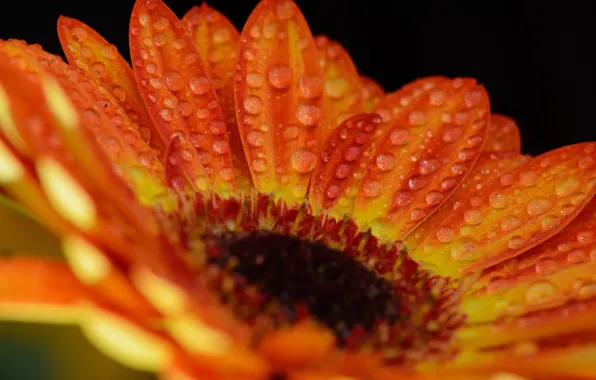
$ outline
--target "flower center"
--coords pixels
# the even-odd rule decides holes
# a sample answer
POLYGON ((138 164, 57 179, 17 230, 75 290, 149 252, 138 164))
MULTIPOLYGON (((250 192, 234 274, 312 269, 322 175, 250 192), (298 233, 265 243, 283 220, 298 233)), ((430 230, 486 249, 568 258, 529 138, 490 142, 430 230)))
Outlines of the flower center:
POLYGON ((242 309, 244 317, 262 314, 265 310, 278 321, 293 323, 310 315, 330 328, 335 334, 340 345, 345 345, 354 334, 362 330, 370 332, 380 321, 392 325, 399 316, 399 299, 395 296, 392 284, 343 252, 315 242, 293 236, 267 231, 258 231, 247 233, 230 232, 208 238, 208 263, 234 274, 239 290, 255 288, 260 295, 260 303, 240 302, 246 294, 227 294, 227 301, 237 304, 235 309, 242 309))

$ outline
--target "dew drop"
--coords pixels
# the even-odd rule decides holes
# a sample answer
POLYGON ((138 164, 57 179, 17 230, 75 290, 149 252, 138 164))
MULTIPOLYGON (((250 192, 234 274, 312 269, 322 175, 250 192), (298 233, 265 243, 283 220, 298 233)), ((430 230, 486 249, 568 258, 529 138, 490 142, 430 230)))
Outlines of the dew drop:
POLYGON ((551 210, 553 206, 553 202, 547 198, 541 197, 535 197, 528 202, 527 207, 527 212, 530 216, 534 216, 541 215, 551 210))
POLYGON ((316 76, 309 77, 305 76, 300 79, 299 86, 300 92, 303 98, 310 100, 314 99, 320 96, 322 92, 323 87, 323 83, 320 77, 316 76))
POLYGON ((455 237, 455 233, 453 229, 446 227, 439 227, 436 232, 436 236, 437 240, 443 243, 449 243, 453 241, 455 237))
POLYGON ((210 85, 209 80, 205 77, 194 77, 189 80, 189 86, 192 92, 198 95, 202 95, 207 93, 210 89, 210 85))
POLYGON ((556 287, 550 282, 546 281, 537 281, 530 286, 526 291, 525 296, 526 301, 531 304, 535 304, 545 302, 554 295, 557 291, 556 287))
POLYGON ((286 89, 291 86, 293 79, 293 72, 288 66, 279 64, 274 66, 270 67, 267 73, 269 83, 273 87, 280 90, 286 89))
POLYGON ((322 109, 314 105, 302 104, 297 107, 296 113, 296 118, 302 125, 307 126, 313 126, 319 123, 323 116, 322 109))
POLYGON ((395 168, 396 164, 396 158, 393 154, 389 152, 385 152, 378 155, 376 159, 376 163, 378 168, 382 171, 389 171, 395 168))
POLYGON ((503 232, 507 232, 513 230, 517 228, 521 225, 521 221, 516 217, 511 215, 505 217, 501 220, 500 227, 503 232))
POLYGON ((184 83, 182 75, 179 72, 175 70, 168 70, 164 71, 162 76, 164 81, 169 89, 173 91, 178 91, 183 87, 184 83))
POLYGON ((262 109, 263 104, 261 99, 257 96, 253 95, 249 95, 244 99, 243 104, 243 106, 246 112, 252 115, 256 115, 260 113, 262 109))
POLYGON ((252 161, 251 166, 254 171, 257 172, 262 173, 260 172, 265 172, 267 168, 267 163, 264 159, 258 158, 253 160, 252 161))
POLYGON ((428 175, 433 173, 437 171, 440 165, 440 164, 439 160, 435 159, 424 159, 420 161, 419 168, 421 174, 424 175, 428 175))
POLYGON ((298 10, 296 4, 292 1, 288 0, 284 0, 277 3, 276 8, 276 13, 278 18, 283 21, 288 20, 292 18, 297 14, 298 10))
POLYGON ((362 188, 363 195, 367 197, 376 197, 381 194, 383 186, 381 182, 372 180, 369 180, 364 182, 362 188))
POLYGON ((555 193, 560 197, 564 197, 572 195, 576 193, 580 187, 580 183, 577 179, 573 178, 569 178, 565 180, 560 182, 555 185, 555 193))
POLYGON ((214 151, 220 154, 224 154, 229 153, 230 149, 228 141, 221 139, 217 140, 215 140, 212 145, 214 151))
POLYGON ((325 92, 330 98, 335 99, 339 99, 345 95, 349 88, 349 84, 345 79, 340 77, 329 79, 325 82, 324 86, 325 92))
POLYGON ((302 173, 307 173, 311 172, 314 168, 316 164, 317 158, 315 154, 310 151, 303 148, 300 148, 294 152, 291 157, 291 165, 297 172, 302 173))
POLYGON ((335 172, 335 174, 336 178, 341 179, 345 179, 350 173, 350 166, 346 164, 340 164, 336 167, 335 172))
POLYGON ((403 146, 407 144, 409 139, 409 131, 408 131, 404 129, 395 129, 390 133, 389 137, 392 144, 398 146, 403 146))
POLYGON ((264 79, 262 74, 255 72, 251 72, 246 75, 246 81, 248 86, 252 88, 258 88, 262 87, 264 83, 264 79))
POLYGON ((475 225, 479 224, 482 220, 482 212, 477 209, 469 209, 471 210, 466 210, 464 213, 464 219, 468 225, 475 225))
POLYGON ((265 136, 263 132, 259 131, 253 131, 255 130, 248 132, 246 137, 247 141, 251 146, 258 147, 263 146, 265 140, 265 136))
POLYGON ((535 186, 538 180, 538 176, 535 172, 531 171, 526 171, 528 172, 524 172, 520 173, 519 180, 520 180, 520 184, 525 187, 530 187, 535 186))
POLYGON ((437 191, 431 191, 426 195, 425 199, 426 203, 430 206, 436 206, 443 202, 445 198, 443 194, 437 191))
POLYGON ((506 195, 497 192, 493 193, 489 196, 489 202, 492 207, 496 209, 503 209, 508 206, 506 205, 508 204, 506 195))

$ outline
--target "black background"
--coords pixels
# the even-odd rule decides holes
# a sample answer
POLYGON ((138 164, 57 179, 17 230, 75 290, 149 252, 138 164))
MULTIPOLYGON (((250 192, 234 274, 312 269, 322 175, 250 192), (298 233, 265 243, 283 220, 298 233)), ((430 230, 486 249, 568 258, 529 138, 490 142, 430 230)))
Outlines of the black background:
MULTIPOLYGON (((593 52, 596 48, 594 19, 596 15, 596 3, 592 1, 414 1, 369 0, 354 2, 335 0, 305 0, 297 2, 308 20, 314 35, 325 34, 345 45, 362 73, 375 78, 388 90, 393 90, 418 77, 436 74, 473 77, 486 86, 491 96, 492 110, 514 117, 522 128, 524 152, 534 155, 553 148, 582 141, 596 140, 596 129, 593 125, 596 101, 596 60, 593 52)), ((95 28, 128 58, 127 31, 133 0, 55 0, 51 1, 12 1, 3 4, 0 14, 0 38, 18 38, 42 44, 51 53, 61 53, 55 29, 56 18, 61 14, 79 19, 95 28)), ((209 4, 226 14, 237 27, 241 27, 257 1, 210 0, 209 4)), ((197 1, 189 0, 165 0, 180 18, 197 1)))

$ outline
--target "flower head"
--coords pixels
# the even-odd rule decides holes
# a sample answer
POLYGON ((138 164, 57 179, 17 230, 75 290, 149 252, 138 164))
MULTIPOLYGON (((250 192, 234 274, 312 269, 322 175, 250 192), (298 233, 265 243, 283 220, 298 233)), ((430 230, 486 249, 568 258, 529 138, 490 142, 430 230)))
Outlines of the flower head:
POLYGON ((136 0, 129 31, 132 67, 97 32, 79 21, 61 16, 57 31, 69 63, 21 40, 0 41, 0 186, 61 237, 66 263, 20 258, 0 262, 0 316, 79 323, 89 338, 105 353, 133 367, 158 372, 169 378, 339 379, 452 378, 502 378, 560 376, 590 376, 595 371, 595 235, 596 143, 579 143, 532 157, 521 154, 519 131, 511 118, 491 113, 487 91, 472 78, 426 77, 387 94, 372 80, 360 75, 345 48, 323 36, 313 37, 299 8, 290 0, 265 0, 257 5, 240 34, 224 16, 206 5, 193 8, 180 21, 161 0, 136 0), (30 269, 39 275, 33 284, 23 278, 30 269))

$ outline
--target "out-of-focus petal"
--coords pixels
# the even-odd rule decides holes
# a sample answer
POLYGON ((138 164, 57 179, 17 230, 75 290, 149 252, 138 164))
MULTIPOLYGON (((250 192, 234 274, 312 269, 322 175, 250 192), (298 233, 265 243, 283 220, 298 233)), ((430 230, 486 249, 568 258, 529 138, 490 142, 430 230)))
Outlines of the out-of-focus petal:
POLYGON ((146 107, 153 121, 168 144, 171 138, 181 137, 183 155, 196 161, 187 160, 186 166, 198 175, 191 177, 187 170, 188 181, 196 189, 202 191, 212 190, 222 194, 235 190, 236 186, 226 118, 220 105, 207 68, 197 51, 184 23, 160 0, 149 2, 137 0, 134 5, 131 18, 129 35, 134 74, 146 107), (190 164, 200 161, 202 166, 190 164))
POLYGON ((274 193, 290 204, 301 203, 306 195, 310 176, 318 159, 317 154, 320 143, 320 132, 325 124, 323 108, 323 82, 318 52, 306 20, 293 1, 273 0, 259 3, 247 21, 242 31, 237 69, 238 80, 235 85, 238 127, 255 187, 265 193, 274 193))
POLYGON ((474 184, 473 179, 469 186, 460 187, 450 200, 451 207, 446 209, 416 231, 406 242, 413 256, 427 264, 432 270, 441 275, 454 276, 478 271, 516 256, 549 238, 571 221, 591 199, 596 189, 596 143, 582 143, 557 149, 526 161, 520 165, 515 164, 516 158, 506 159, 504 166, 499 168, 500 163, 487 162, 493 167, 482 174, 481 184, 474 184))
MULTIPOLYGON (((58 57, 46 53, 38 46, 26 44, 20 41, 0 41, 0 49, 6 62, 11 63, 20 73, 19 78, 25 77, 41 87, 48 110, 54 116, 64 138, 63 144, 76 155, 82 165, 98 166, 93 161, 82 157, 92 155, 86 149, 90 145, 89 140, 93 141, 111 161, 117 164, 121 171, 121 175, 133 189, 143 203, 150 204, 164 202, 169 199, 164 181, 164 169, 160 158, 156 152, 148 146, 139 133, 137 125, 133 125, 122 108, 111 95, 83 77, 77 70, 70 67, 58 57)), ((90 166, 89 170, 96 169, 90 166)))
POLYGON ((89 293, 77 280, 66 265, 60 261, 47 258, 9 257, 0 259, 0 319, 11 320, 18 320, 42 323, 64 323, 73 324, 78 322, 81 312, 81 303, 89 298, 89 293))
POLYGON ((484 153, 506 157, 514 155, 519 155, 521 152, 521 140, 519 128, 514 120, 504 115, 492 113, 490 121, 489 130, 486 143, 484 149, 484 153))
POLYGON ((238 46, 240 35, 238 31, 230 21, 222 14, 204 3, 200 6, 196 6, 189 10, 183 18, 190 30, 196 47, 203 59, 224 114, 229 134, 229 139, 237 185, 240 190, 247 190, 251 188, 252 182, 249 168, 245 156, 236 120, 236 115, 234 99, 234 77, 238 46))
POLYGON ((321 65, 324 80, 323 85, 323 92, 325 119, 325 123, 321 129, 321 141, 324 141, 335 128, 348 117, 352 115, 364 112, 363 91, 359 75, 355 65, 346 49, 337 42, 331 40, 325 36, 316 36, 315 42, 321 58, 321 65))
POLYGON ((471 79, 462 78, 447 80, 429 78, 420 88, 412 90, 411 96, 405 94, 405 89, 385 97, 391 99, 389 104, 383 99, 374 110, 390 121, 390 126, 383 135, 372 137, 370 143, 378 145, 373 157, 359 157, 362 148, 356 145, 352 148, 358 161, 367 165, 354 205, 354 217, 360 225, 369 225, 375 235, 385 240, 401 239, 409 233, 449 197, 476 163, 485 142, 490 113, 488 96, 484 88, 471 79))

